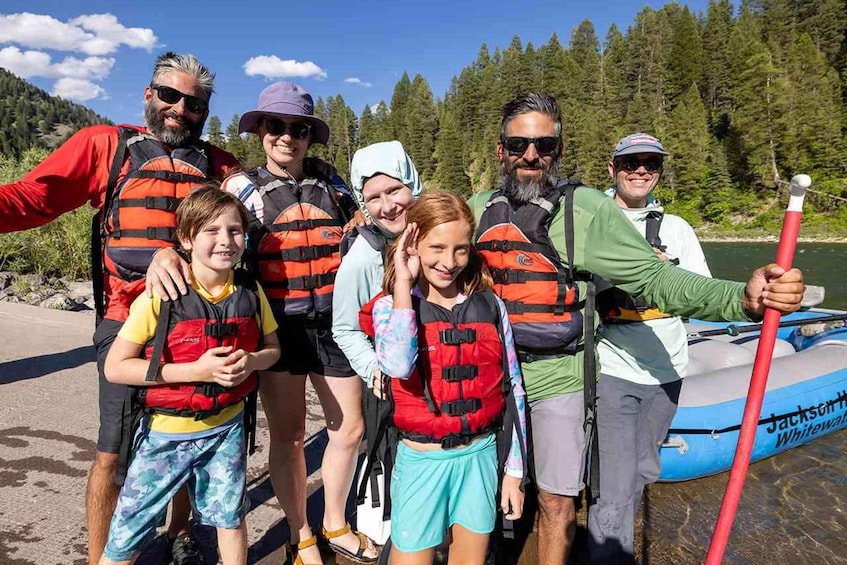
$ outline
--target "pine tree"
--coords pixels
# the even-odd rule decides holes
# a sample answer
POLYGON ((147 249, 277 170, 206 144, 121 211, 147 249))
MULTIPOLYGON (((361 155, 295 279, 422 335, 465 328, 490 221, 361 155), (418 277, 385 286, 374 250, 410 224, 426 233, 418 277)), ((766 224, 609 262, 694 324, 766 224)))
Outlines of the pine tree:
POLYGON ((406 147, 408 142, 406 128, 406 107, 411 94, 411 82, 407 73, 405 71, 400 80, 396 83, 392 97, 388 121, 390 134, 392 139, 398 140, 406 147))
POLYGON ((730 95, 732 84, 730 62, 730 40, 733 23, 733 7, 730 0, 710 0, 703 33, 703 49, 705 53, 703 92, 705 102, 710 112, 710 122, 713 133, 721 140, 726 132, 732 105, 730 95))
POLYGON ((410 86, 410 94, 406 108, 406 126, 404 146, 415 164, 421 176, 426 177, 431 175, 434 171, 433 153, 435 149, 435 137, 438 130, 438 114, 429 85, 419 73, 415 77, 410 86))
POLYGON ((789 176, 795 172, 820 172, 823 178, 840 173, 844 177, 846 159, 844 139, 840 126, 842 122, 842 106, 839 98, 838 75, 827 63, 826 56, 816 48, 811 37, 804 32, 786 54, 786 103, 779 118, 784 134, 780 140, 781 162, 789 176))
POLYGON ((734 89, 733 98, 738 106, 732 116, 731 126, 735 139, 732 154, 738 159, 734 163, 736 174, 750 184, 773 188, 780 177, 777 165, 776 146, 783 133, 779 118, 784 102, 783 97, 785 92, 783 71, 775 66, 772 55, 767 47, 759 42, 755 41, 750 44, 749 57, 734 89))
POLYGON ((455 107, 454 99, 447 97, 442 106, 434 155, 435 167, 435 182, 442 189, 451 191, 466 196, 470 194, 472 190, 468 177, 465 173, 463 161, 464 145, 462 130, 458 115, 460 110, 455 107))
POLYGON ((236 157, 244 167, 247 163, 247 149, 245 141, 241 137, 238 130, 239 118, 238 114, 234 114, 232 119, 226 129, 226 140, 225 149, 236 157))
POLYGON ((729 173, 727 160, 722 145, 712 137, 709 143, 704 176, 700 184, 702 197, 702 215, 705 220, 718 223, 729 220, 729 215, 733 212, 738 201, 736 190, 729 173))
POLYGON ((692 84, 686 93, 679 97, 676 106, 670 113, 667 133, 662 140, 671 155, 666 160, 664 183, 672 188, 674 198, 696 203, 700 198, 699 187, 706 172, 706 157, 709 141, 707 114, 696 84, 692 84))
POLYGON ((209 118, 207 126, 207 131, 208 141, 212 144, 218 147, 224 147, 226 143, 226 140, 223 135, 221 120, 217 115, 214 115, 209 118))
POLYGON ((703 71, 705 60, 705 55, 696 20, 686 5, 674 23, 672 33, 668 70, 668 96, 672 100, 688 91, 692 84, 702 84, 703 71))

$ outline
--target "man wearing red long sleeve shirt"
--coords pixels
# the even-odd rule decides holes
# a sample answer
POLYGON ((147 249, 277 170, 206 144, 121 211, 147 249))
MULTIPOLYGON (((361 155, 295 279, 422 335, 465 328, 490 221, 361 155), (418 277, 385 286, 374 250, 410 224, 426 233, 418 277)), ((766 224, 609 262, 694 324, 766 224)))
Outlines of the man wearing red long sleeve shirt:
MULTIPOLYGON (((134 298, 144 290, 144 275, 152 255, 160 249, 175 246, 175 205, 193 188, 211 179, 221 180, 239 164, 234 156, 200 140, 213 88, 214 75, 192 55, 168 52, 157 59, 151 81, 144 94, 146 126, 93 126, 81 130, 18 182, 0 186, 0 232, 18 231, 40 226, 86 203, 102 210, 101 223, 104 240, 102 262, 104 274, 94 284, 103 283, 104 308, 93 339, 98 356, 100 425, 96 458, 88 477, 87 508, 90 564, 100 561, 124 469, 119 469, 120 452, 128 448, 131 413, 129 388, 105 381, 102 364, 134 298)), ((190 508, 186 495, 178 493, 168 534, 173 540, 174 563, 202 563, 201 556, 186 533, 190 508)))

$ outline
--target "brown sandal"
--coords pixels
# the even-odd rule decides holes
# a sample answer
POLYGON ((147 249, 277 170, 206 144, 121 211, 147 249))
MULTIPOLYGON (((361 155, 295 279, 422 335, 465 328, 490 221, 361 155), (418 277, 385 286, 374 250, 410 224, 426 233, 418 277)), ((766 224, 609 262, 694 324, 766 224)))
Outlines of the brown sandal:
POLYGON ((284 563, 291 565, 306 565, 303 561, 299 554, 300 550, 306 549, 313 546, 317 545, 317 535, 312 535, 311 537, 298 543, 295 550, 294 546, 290 542, 286 542, 284 546, 286 552, 284 563))
POLYGON ((366 565, 376 563, 379 558, 378 551, 376 556, 368 557, 364 555, 370 544, 376 549, 376 544, 369 537, 362 533, 352 530, 348 522, 343 528, 332 531, 327 531, 322 525, 321 530, 321 534, 333 552, 355 562, 366 565), (333 543, 331 540, 344 535, 349 532, 355 533, 359 540, 359 546, 358 550, 355 554, 343 547, 333 543))

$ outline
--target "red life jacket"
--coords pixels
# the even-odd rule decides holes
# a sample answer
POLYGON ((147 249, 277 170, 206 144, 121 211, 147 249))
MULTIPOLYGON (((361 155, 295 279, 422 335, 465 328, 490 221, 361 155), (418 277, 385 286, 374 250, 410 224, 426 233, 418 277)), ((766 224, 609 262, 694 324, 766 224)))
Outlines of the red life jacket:
POLYGON ((559 185, 548 197, 540 198, 513 208, 502 191, 495 192, 486 204, 476 235, 476 246, 489 268, 495 284, 494 291, 505 303, 514 334, 516 346, 521 354, 530 358, 556 357, 576 352, 579 338, 583 330, 583 314, 584 301, 580 301, 575 272, 571 264, 573 260, 573 193, 577 186, 566 182, 559 185), (567 264, 563 263, 548 234, 548 228, 563 196, 566 204, 565 223, 567 264))
POLYGON ((119 144, 110 175, 110 185, 124 162, 125 153, 129 154, 129 169, 124 177, 111 192, 107 191, 103 229, 106 237, 103 252, 103 262, 106 272, 125 281, 135 281, 144 277, 154 253, 164 247, 174 247, 176 240, 176 208, 187 194, 210 178, 210 164, 204 147, 191 146, 168 149, 152 135, 129 128, 119 128, 119 144))
MULTIPOLYGON (((192 289, 176 301, 162 302, 156 337, 145 349, 145 359, 159 359, 161 363, 183 363, 195 361, 211 347, 232 346, 234 351, 240 349, 250 352, 258 351, 262 340, 262 329, 256 315, 260 312, 260 302, 255 281, 243 271, 236 271, 235 290, 230 296, 215 304, 209 302, 192 289), (156 355, 157 341, 161 353, 156 355)), ((212 383, 192 383, 164 384, 138 388, 138 399, 145 411, 178 416, 192 416, 199 420, 216 414, 225 408, 243 400, 258 386, 255 372, 237 386, 228 388, 212 383)), ((147 380, 156 380, 157 364, 152 361, 147 380)))
POLYGON ((345 211, 341 209, 335 189, 322 180, 312 177, 298 183, 277 177, 262 167, 244 173, 261 194, 263 205, 263 223, 255 222, 249 233, 249 258, 256 266, 256 272, 269 299, 284 302, 284 315, 329 314, 331 310, 335 276, 341 261, 340 248, 345 211))
MULTIPOLYGON (((506 406, 505 400, 511 389, 508 373, 505 369, 505 354, 500 329, 500 312, 492 292, 474 292, 467 300, 450 310, 413 296, 413 304, 417 314, 419 353, 417 367, 407 379, 390 378, 393 407, 393 423, 404 437, 414 441, 441 444, 446 448, 467 444, 479 435, 499 428, 506 406)), ((363 307, 360 317, 361 329, 373 337, 372 307, 380 294, 363 307)))

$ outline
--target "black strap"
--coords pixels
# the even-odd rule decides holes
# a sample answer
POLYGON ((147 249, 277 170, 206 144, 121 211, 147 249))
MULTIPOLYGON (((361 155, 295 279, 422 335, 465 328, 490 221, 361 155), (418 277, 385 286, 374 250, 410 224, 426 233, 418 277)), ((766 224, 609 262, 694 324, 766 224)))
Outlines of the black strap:
POLYGON ((550 250, 546 245, 535 243, 495 240, 486 241, 474 244, 478 250, 498 252, 517 251, 521 251, 541 253, 546 253, 550 250))
POLYGON ((118 128, 118 144, 109 171, 101 209, 92 219, 90 246, 91 250, 93 294, 97 319, 95 323, 99 324, 105 314, 105 297, 103 261, 102 257, 103 249, 103 241, 106 232, 105 226, 110 210, 119 175, 126 157, 127 139, 134 133, 130 130, 118 128))
POLYGON ((130 238, 142 238, 150 240, 157 240, 172 243, 176 237, 176 229, 168 227, 148 227, 148 228, 128 230, 123 230, 115 229, 111 234, 112 238, 119 239, 123 237, 130 238))
POLYGON ((295 290, 311 290, 323 287, 334 283, 336 273, 325 273, 327 274, 296 277, 280 281, 266 281, 262 283, 265 288, 277 288, 295 290))
POLYGON ((137 170, 131 172, 127 178, 144 178, 170 181, 175 183, 179 182, 186 183, 203 183, 209 180, 204 176, 182 173, 170 170, 137 170))
POLYGON ((124 199, 118 201, 119 206, 123 208, 130 207, 136 207, 154 210, 175 211, 181 202, 180 198, 165 196, 149 196, 149 197, 133 199, 124 199))
POLYGON ((592 497, 599 498, 600 494, 599 453, 598 435, 596 422, 597 380, 595 349, 595 332, 594 328, 596 287, 592 281, 588 281, 587 286, 586 306, 583 316, 584 352, 584 392, 585 412, 584 429, 586 436, 586 445, 588 461, 587 468, 588 482, 592 497))
POLYGON ((278 260, 289 261, 303 261, 312 260, 333 255, 340 250, 340 244, 332 245, 320 245, 304 247, 299 247, 288 249, 284 249, 274 253, 258 253, 256 258, 260 261, 278 260))
POLYGON ((160 307, 160 311, 158 319, 153 343, 153 347, 147 372, 145 378, 145 382, 155 382, 159 374, 161 358, 164 348, 169 328, 170 317, 172 306, 172 300, 166 301, 162 300, 160 307))
MULTIPOLYGON (((508 313, 514 315, 519 315, 527 313, 549 313, 553 307, 551 304, 528 304, 521 302, 505 301, 506 308, 508 313)), ((579 301, 569 305, 563 306, 560 313, 580 311, 586 303, 585 301, 579 301)), ((562 304, 563 300, 562 298, 557 304, 562 304)))
POLYGON ((474 365, 456 365, 443 368, 442 373, 442 379, 448 382, 460 382, 466 380, 472 380, 478 376, 478 366, 474 365))
POLYGON ((449 329, 441 330, 439 335, 441 343, 448 345, 460 345, 464 343, 472 343, 476 341, 476 331, 472 328, 465 328, 461 329, 457 328, 451 328, 449 329))
POLYGON ((440 408, 442 413, 452 416, 457 417, 476 412, 482 408, 482 403, 480 398, 469 398, 467 399, 462 399, 442 402, 440 408))
POLYGON ((316 227, 339 227, 337 220, 329 218, 324 218, 320 219, 316 219, 296 220, 288 222, 278 223, 272 225, 267 228, 269 232, 274 233, 285 231, 303 231, 315 228, 316 227))
POLYGON ((655 210, 648 213, 646 217, 645 237, 647 241, 652 247, 665 251, 666 246, 663 246, 659 233, 661 224, 663 220, 664 214, 657 210, 655 210))
POLYGON ((497 284, 518 284, 530 281, 545 281, 558 280, 558 274, 551 272, 532 272, 515 269, 495 269, 490 269, 493 281, 497 284))

